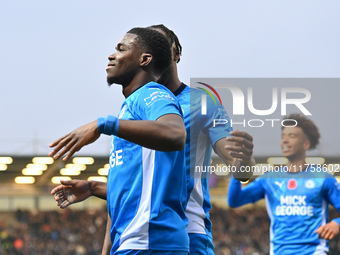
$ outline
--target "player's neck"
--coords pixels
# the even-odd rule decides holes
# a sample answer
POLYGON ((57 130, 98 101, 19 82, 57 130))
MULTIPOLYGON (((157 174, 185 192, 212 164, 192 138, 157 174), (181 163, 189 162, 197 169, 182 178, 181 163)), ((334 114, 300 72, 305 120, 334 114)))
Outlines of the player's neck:
POLYGON ((148 83, 156 80, 155 76, 151 73, 147 72, 142 72, 138 74, 126 85, 123 85, 123 90, 122 92, 126 99, 129 96, 136 90, 140 87, 143 86, 148 83))
POLYGON ((166 83, 166 87, 172 92, 175 92, 181 85, 181 81, 179 79, 177 75, 175 78, 170 78, 167 84, 166 83))
POLYGON ((169 79, 163 85, 167 87, 171 92, 175 92, 181 85, 181 82, 178 76, 177 68, 177 64, 172 64, 171 68, 172 68, 171 74, 169 79))
POLYGON ((305 157, 299 157, 301 158, 292 159, 288 159, 287 166, 288 171, 291 173, 297 173, 302 171, 305 170, 306 166, 305 157))

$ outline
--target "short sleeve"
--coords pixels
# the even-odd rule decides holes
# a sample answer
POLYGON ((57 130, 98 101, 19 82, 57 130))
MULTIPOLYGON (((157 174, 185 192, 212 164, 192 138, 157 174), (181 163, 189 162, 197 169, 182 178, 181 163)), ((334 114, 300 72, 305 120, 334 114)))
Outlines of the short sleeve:
POLYGON ((152 83, 152 85, 146 85, 141 91, 139 95, 135 106, 137 109, 136 113, 138 114, 141 119, 146 120, 150 120, 155 121, 160 117, 167 114, 176 114, 182 117, 182 112, 179 104, 177 100, 173 94, 167 89, 163 86, 156 83, 152 83))
POLYGON ((329 175, 327 179, 327 176, 325 179, 322 187, 323 195, 326 201, 331 204, 340 212, 340 185, 333 175, 329 175))

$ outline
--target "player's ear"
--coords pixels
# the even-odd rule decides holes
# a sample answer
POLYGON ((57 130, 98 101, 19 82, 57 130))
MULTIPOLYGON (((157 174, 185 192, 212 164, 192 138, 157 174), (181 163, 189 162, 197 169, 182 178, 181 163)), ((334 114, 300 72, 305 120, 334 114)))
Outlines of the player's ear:
POLYGON ((304 149, 304 150, 308 150, 309 149, 311 145, 309 140, 307 139, 306 139, 303 145, 304 149))
POLYGON ((144 53, 141 55, 140 62, 140 66, 144 67, 148 66, 151 62, 153 57, 152 56, 152 55, 148 53, 144 53))

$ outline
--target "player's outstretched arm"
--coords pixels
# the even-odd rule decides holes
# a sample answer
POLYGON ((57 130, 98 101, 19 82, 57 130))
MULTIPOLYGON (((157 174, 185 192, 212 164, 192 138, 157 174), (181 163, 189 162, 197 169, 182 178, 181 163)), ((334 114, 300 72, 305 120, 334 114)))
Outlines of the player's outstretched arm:
POLYGON ((67 161, 76 152, 86 145, 92 143, 98 139, 101 133, 108 135, 116 135, 124 139, 129 141, 151 149, 163 151, 170 151, 183 150, 185 145, 186 131, 182 117, 176 114, 167 114, 160 117, 155 121, 120 120, 113 116, 109 116, 106 118, 100 118, 97 120, 80 127, 68 134, 60 138, 49 145, 53 150, 48 154, 56 160, 65 154, 67 154, 62 160, 67 161))
POLYGON ((265 191, 260 181, 260 180, 257 179, 253 182, 248 184, 246 187, 242 188, 240 181, 236 180, 232 176, 229 183, 228 198, 228 203, 230 207, 239 207, 246 204, 250 203, 254 203, 259 200, 263 198, 264 198, 265 191))
POLYGON ((241 181, 245 181, 251 178, 253 174, 251 166, 255 164, 254 158, 252 157, 254 145, 253 144, 253 138, 249 133, 242 131, 236 130, 229 132, 232 136, 221 139, 214 144, 214 150, 219 156, 228 166, 232 166, 236 167, 236 172, 233 172, 234 178, 241 181))
POLYGON ((106 200, 107 188, 106 183, 103 182, 93 181, 76 180, 64 181, 62 180, 60 185, 54 188, 51 193, 54 197, 56 201, 58 206, 63 209, 67 207, 72 204, 80 202, 86 199, 91 196, 95 196, 106 200))
POLYGON ((76 152, 86 145, 92 143, 97 140, 100 136, 98 129, 97 120, 82 126, 74 130, 70 133, 49 144, 49 148, 50 147, 54 149, 48 154, 55 159, 57 159, 67 153, 67 155, 62 160, 66 161, 76 152))
POLYGON ((145 147, 156 150, 163 151, 172 151, 183 150, 185 145, 186 135, 186 131, 185 126, 183 120, 181 116, 176 114, 167 114, 160 117, 155 121, 145 121, 123 120, 119 120, 119 125, 118 136, 122 138, 145 147))
POLYGON ((332 240, 339 232, 339 224, 336 222, 334 221, 332 221, 328 223, 319 227, 316 231, 315 234, 316 232, 319 236, 319 238, 323 239, 332 240))

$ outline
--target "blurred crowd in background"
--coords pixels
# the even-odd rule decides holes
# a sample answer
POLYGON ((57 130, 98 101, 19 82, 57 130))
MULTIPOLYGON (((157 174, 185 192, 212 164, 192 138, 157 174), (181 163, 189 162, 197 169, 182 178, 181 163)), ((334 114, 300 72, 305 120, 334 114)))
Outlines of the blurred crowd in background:
POLYGON ((7 255, 88 255, 101 254, 101 250, 104 238, 106 226, 106 219, 107 215, 105 209, 97 211, 74 211, 69 208, 64 210, 39 212, 17 211, 14 218, 6 222, 0 222, 0 254, 7 255))
MULTIPOLYGON (((76 210, 68 209, 52 211, 34 212, 22 211, 18 210, 15 214, 11 213, 3 213, 0 222, 0 255, 95 255, 100 255, 105 233, 107 212, 105 207, 101 210, 76 210)), ((261 207, 257 207, 234 209, 224 209, 213 206, 211 213, 211 217, 213 224, 213 232, 216 255, 264 255, 269 254, 269 220, 265 208, 261 207)), ((340 255, 340 239, 338 235, 334 240, 330 241, 330 254, 335 255, 340 255)), ((338 217, 338 213, 332 209, 330 212, 330 218, 338 217)))

